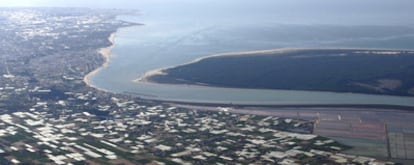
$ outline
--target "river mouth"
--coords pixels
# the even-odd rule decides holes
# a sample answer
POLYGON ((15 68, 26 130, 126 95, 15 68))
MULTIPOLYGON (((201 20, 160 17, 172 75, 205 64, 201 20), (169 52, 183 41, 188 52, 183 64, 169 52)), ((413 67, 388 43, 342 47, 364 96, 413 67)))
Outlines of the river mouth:
POLYGON ((146 22, 144 18, 133 16, 123 16, 118 19, 134 22, 145 22, 143 26, 123 28, 116 33, 114 47, 109 58, 108 66, 90 78, 91 85, 104 90, 119 93, 125 93, 146 99, 206 103, 282 105, 290 105, 294 104, 307 105, 334 104, 338 105, 349 104, 414 106, 414 97, 407 97, 346 93, 311 91, 267 90, 207 87, 203 86, 155 84, 142 82, 138 83, 133 81, 142 76, 147 72, 151 70, 179 65, 206 56, 219 53, 284 48, 288 47, 293 48, 349 48, 360 47, 378 49, 413 49, 412 45, 402 44, 414 40, 414 28, 408 27, 368 26, 355 26, 305 25, 269 24, 261 26, 257 25, 223 26, 216 26, 209 24, 190 26, 181 22, 172 23, 146 22), (350 34, 344 36, 340 29, 350 34), (315 39, 314 36, 321 36, 321 39, 315 39))

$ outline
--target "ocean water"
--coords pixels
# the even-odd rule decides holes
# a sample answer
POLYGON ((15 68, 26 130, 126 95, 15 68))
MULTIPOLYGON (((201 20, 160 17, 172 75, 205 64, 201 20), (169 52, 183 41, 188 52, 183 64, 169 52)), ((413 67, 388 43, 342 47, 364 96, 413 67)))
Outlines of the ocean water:
POLYGON ((141 23, 145 25, 120 29, 116 35, 114 48, 110 57, 109 65, 91 78, 91 82, 94 86, 113 92, 128 93, 151 99, 186 101, 200 102, 262 104, 382 104, 414 106, 414 97, 383 96, 348 93, 341 93, 310 91, 269 90, 237 89, 136 83, 132 81, 149 71, 155 69, 169 67, 189 62, 197 58, 219 53, 282 48, 356 48, 407 49, 414 49, 414 26, 407 20, 413 12, 402 6, 381 3, 370 7, 362 7, 357 4, 341 4, 349 6, 348 10, 342 9, 340 4, 330 4, 316 3, 320 7, 306 7, 307 2, 297 6, 293 3, 283 1, 276 3, 266 0, 261 3, 257 1, 241 4, 232 1, 227 2, 199 3, 185 1, 168 6, 157 4, 147 4, 142 7, 142 14, 137 16, 121 16, 117 19, 141 23))

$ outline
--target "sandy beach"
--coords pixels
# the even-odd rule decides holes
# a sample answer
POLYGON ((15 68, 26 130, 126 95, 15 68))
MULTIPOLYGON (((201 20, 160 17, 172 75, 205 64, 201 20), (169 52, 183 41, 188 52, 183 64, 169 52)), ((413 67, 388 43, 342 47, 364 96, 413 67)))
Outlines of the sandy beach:
POLYGON ((86 75, 83 80, 87 85, 92 87, 96 88, 92 83, 91 85, 90 78, 96 74, 102 69, 108 66, 109 62, 110 55, 112 50, 114 47, 115 40, 115 36, 116 32, 113 32, 108 38, 111 44, 110 46, 98 49, 99 54, 103 56, 104 58, 104 63, 99 67, 94 70, 86 75))
POLYGON ((232 56, 241 56, 256 55, 269 54, 282 53, 295 51, 312 50, 316 50, 319 48, 280 48, 280 49, 260 50, 249 51, 235 52, 231 52, 215 54, 203 57, 201 57, 187 63, 182 64, 175 66, 151 70, 147 72, 142 76, 134 80, 133 82, 140 83, 150 83, 157 84, 157 82, 150 81, 149 78, 150 77, 158 75, 164 75, 168 74, 166 70, 174 68, 191 64, 199 62, 205 59, 217 57, 232 56))
POLYGON ((149 78, 150 77, 158 75, 166 75, 167 73, 165 72, 166 70, 181 66, 188 65, 194 63, 196 63, 202 60, 209 58, 219 57, 228 56, 240 56, 258 54, 263 54, 280 53, 297 50, 306 50, 304 49, 285 48, 287 49, 282 49, 262 50, 253 51, 235 52, 223 53, 215 54, 199 58, 196 59, 190 62, 171 67, 161 68, 153 70, 151 70, 147 72, 142 76, 134 80, 133 82, 140 83, 155 83, 156 85, 156 82, 150 81, 149 78))
POLYGON ((159 69, 151 70, 147 72, 142 76, 134 80, 133 81, 133 82, 146 83, 156 83, 151 81, 147 78, 157 75, 164 75, 168 74, 164 71, 169 68, 161 68, 159 69))

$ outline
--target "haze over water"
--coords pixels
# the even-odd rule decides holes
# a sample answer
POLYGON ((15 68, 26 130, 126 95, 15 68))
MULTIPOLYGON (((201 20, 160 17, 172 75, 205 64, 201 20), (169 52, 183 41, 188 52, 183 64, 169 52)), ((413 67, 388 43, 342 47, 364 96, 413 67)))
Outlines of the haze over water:
POLYGON ((160 99, 194 101, 203 102, 285 104, 377 104, 414 105, 414 100, 410 98, 322 92, 314 92, 275 90, 253 90, 162 85, 148 84, 139 84, 131 82, 150 70, 173 66, 189 62, 197 58, 219 53, 281 48, 297 48, 350 47, 404 49, 414 49, 414 27, 410 18, 414 13, 408 6, 414 2, 401 0, 401 3, 376 1, 370 0, 362 2, 357 1, 333 2, 325 0, 313 1, 279 1, 275 2, 270 0, 256 1, 193 1, 187 0, 163 1, 159 0, 154 2, 145 1, 138 5, 131 4, 129 8, 138 8, 143 13, 139 16, 120 16, 119 19, 146 24, 145 25, 121 29, 117 34, 115 47, 108 67, 104 69, 91 79, 93 84, 100 88, 116 92, 133 92, 140 96, 160 99))

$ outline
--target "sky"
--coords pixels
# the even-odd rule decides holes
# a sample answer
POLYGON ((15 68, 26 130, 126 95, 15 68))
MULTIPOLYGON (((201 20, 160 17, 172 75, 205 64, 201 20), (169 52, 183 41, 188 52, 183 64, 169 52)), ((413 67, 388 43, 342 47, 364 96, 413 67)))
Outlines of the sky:
POLYGON ((0 0, 0 7, 73 7, 106 8, 131 9, 140 9, 143 13, 150 12, 168 15, 174 14, 179 16, 194 17, 201 13, 211 14, 211 18, 218 18, 223 14, 231 15, 232 13, 235 17, 239 17, 242 12, 247 16, 251 13, 257 15, 258 12, 264 16, 268 13, 273 13, 268 19, 277 18, 299 18, 321 23, 356 23, 361 24, 365 22, 369 24, 404 24, 413 25, 414 4, 414 0, 0 0))
POLYGON ((364 9, 384 9, 382 10, 395 9, 408 10, 414 6, 414 0, 391 0, 393 1, 385 0, 329 0, 0 0, 0 6, 50 6, 60 7, 64 6, 79 7, 115 8, 136 8, 141 5, 155 5, 190 4, 213 4, 230 2, 236 5, 241 5, 246 4, 250 5, 265 4, 270 3, 274 5, 285 5, 288 7, 294 6, 311 8, 324 7, 332 7, 332 9, 346 9, 353 10, 357 8, 364 9))
POLYGON ((42 7, 46 6, 47 7, 85 7, 108 8, 135 8, 138 4, 158 3, 158 1, 162 1, 167 2, 172 0, 135 0, 136 1, 130 0, 1 0, 0 2, 0 6, 11 7, 29 7, 33 6, 42 7), (131 4, 135 4, 133 5, 131 7, 131 4))

